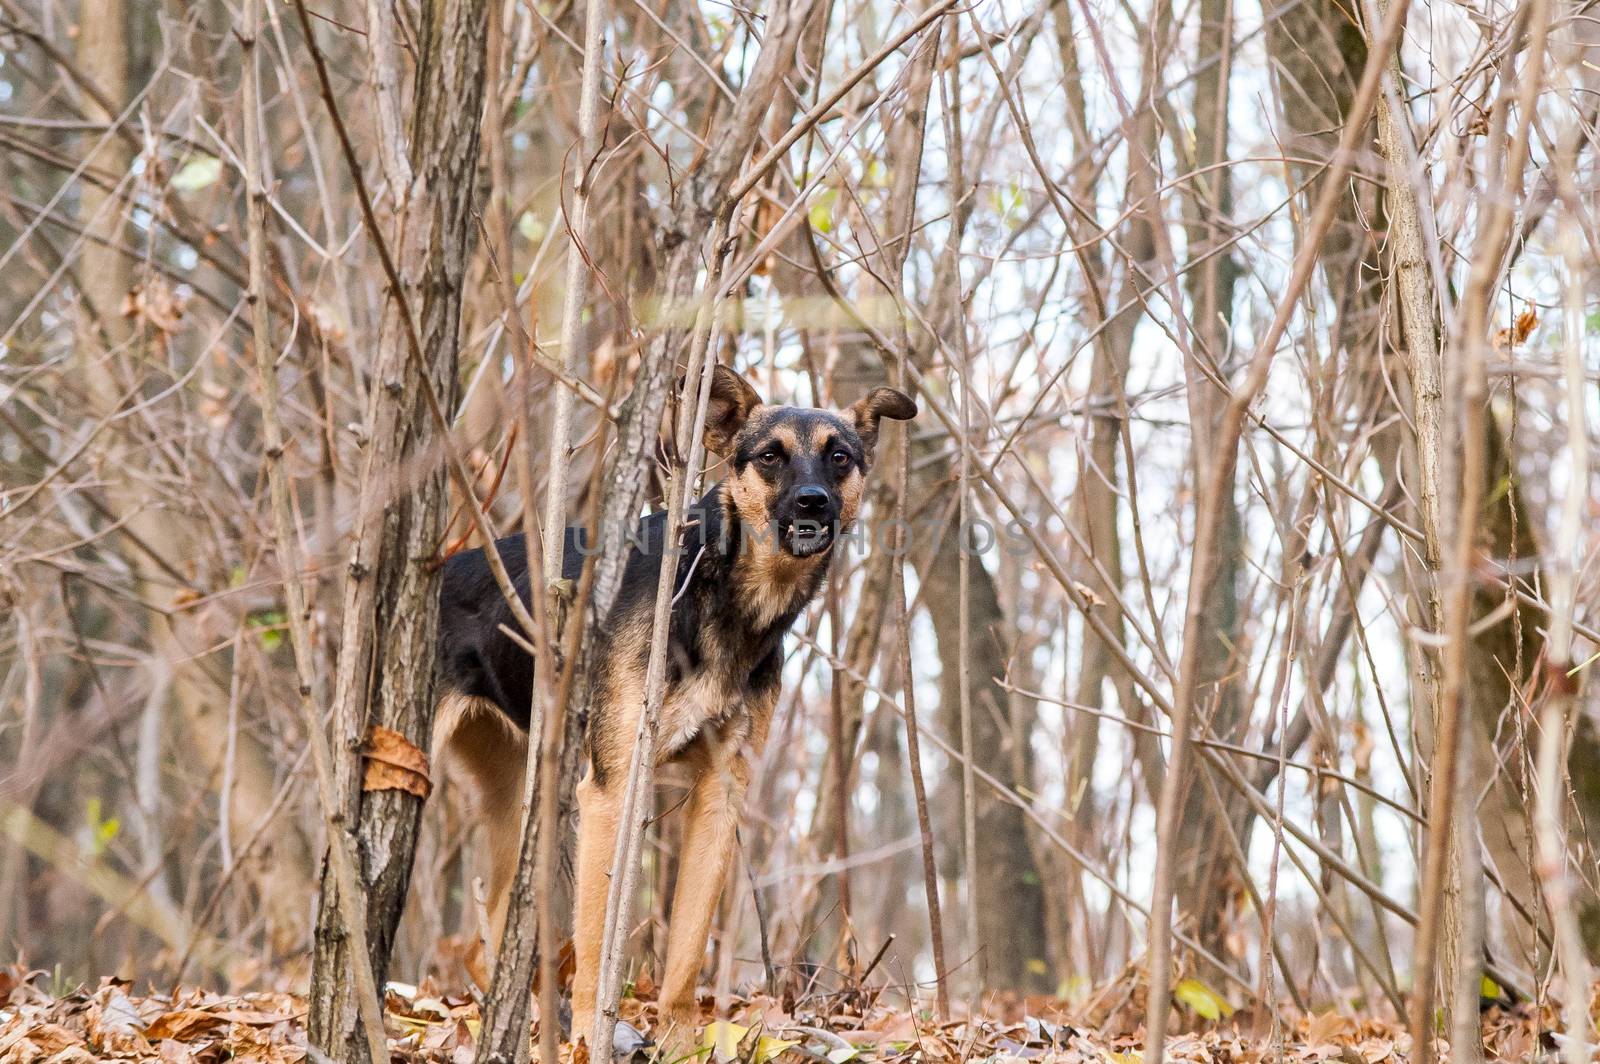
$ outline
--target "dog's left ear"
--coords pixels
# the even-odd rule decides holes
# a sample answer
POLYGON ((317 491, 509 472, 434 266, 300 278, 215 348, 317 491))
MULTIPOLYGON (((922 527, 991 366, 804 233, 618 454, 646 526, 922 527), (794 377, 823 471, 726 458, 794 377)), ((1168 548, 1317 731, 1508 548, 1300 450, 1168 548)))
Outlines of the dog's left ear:
POLYGON ((731 451, 733 442, 752 410, 761 404, 760 396, 744 378, 730 368, 719 364, 713 372, 703 438, 706 449, 711 453, 724 457, 731 451))
POLYGON ((851 406, 850 412, 853 417, 856 430, 869 452, 875 448, 879 431, 879 423, 882 418, 897 420, 911 420, 918 412, 918 406, 909 396, 893 388, 879 387, 851 406))

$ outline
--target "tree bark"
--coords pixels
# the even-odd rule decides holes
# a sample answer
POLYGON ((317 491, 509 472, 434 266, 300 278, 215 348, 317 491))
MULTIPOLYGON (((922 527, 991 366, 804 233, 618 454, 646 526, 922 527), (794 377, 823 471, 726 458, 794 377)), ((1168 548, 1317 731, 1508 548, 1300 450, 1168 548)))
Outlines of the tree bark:
MULTIPOLYGON (((458 332, 462 279, 476 233, 473 220, 486 48, 486 0, 434 0, 422 6, 409 145, 390 146, 406 161, 410 186, 391 190, 398 200, 391 248, 403 290, 388 293, 365 429, 367 434, 356 533, 345 590, 344 629, 335 694, 336 739, 347 744, 361 743, 372 725, 392 729, 418 748, 426 748, 433 715, 439 550, 448 508, 444 469, 425 390, 431 389, 446 412, 453 410, 457 395, 458 332), (414 314, 419 351, 412 352, 408 314, 414 314)), ((374 979, 381 988, 408 887, 423 799, 397 789, 363 791, 360 759, 342 758, 341 815, 354 836, 367 903, 367 933, 374 979)), ((334 877, 325 863, 316 932, 308 1026, 313 1045, 338 1058, 358 1062, 367 1058, 346 973, 348 942, 333 901, 334 877)))
MULTIPOLYGON (((965 874, 981 879, 986 902, 978 909, 979 958, 987 987, 1033 992, 1054 990, 1048 947, 1045 889, 1029 838, 1030 829, 1025 814, 1017 806, 990 798, 977 805, 977 850, 965 874)), ((976 558, 970 566, 968 616, 971 627, 966 697, 970 700, 975 765, 1021 795, 1031 792, 1033 772, 1032 736, 1037 715, 1032 702, 1018 697, 1019 707, 997 683, 1007 675, 1008 648, 1003 639, 1012 629, 1004 612, 992 574, 976 558)), ((918 572, 923 603, 933 624, 941 663, 940 718, 944 735, 959 736, 959 709, 962 697, 958 652, 960 529, 951 521, 931 559, 918 572)), ((945 779, 958 782, 960 774, 952 772, 945 779)))
MULTIPOLYGON (((1236 264, 1230 254, 1215 249, 1231 237, 1232 188, 1228 166, 1229 91, 1232 45, 1232 0, 1200 0, 1196 54, 1193 179, 1185 204, 1187 247, 1191 267, 1184 277, 1189 301, 1193 357, 1185 361, 1190 419, 1194 433, 1192 476, 1196 485, 1207 482, 1212 464, 1223 460, 1214 443, 1228 395, 1214 383, 1204 364, 1223 381, 1229 380, 1236 264)), ((1218 503, 1217 566, 1203 609, 1207 621, 1198 666, 1198 704, 1209 719, 1209 731, 1224 742, 1237 740, 1243 711, 1238 685, 1230 681, 1243 657, 1238 588, 1244 546, 1233 478, 1218 503)), ((1243 831, 1249 808, 1239 795, 1231 795, 1225 812, 1201 797, 1202 780, 1192 775, 1183 809, 1182 845, 1175 868, 1179 893, 1194 925, 1194 936, 1211 954, 1226 956, 1230 870, 1234 862, 1225 837, 1243 831)))

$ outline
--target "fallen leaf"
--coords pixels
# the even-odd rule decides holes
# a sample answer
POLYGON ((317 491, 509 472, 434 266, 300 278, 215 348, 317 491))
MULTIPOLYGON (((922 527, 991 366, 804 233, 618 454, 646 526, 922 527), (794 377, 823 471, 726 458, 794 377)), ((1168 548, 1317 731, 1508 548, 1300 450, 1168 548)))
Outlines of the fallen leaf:
POLYGON ((53 1056, 83 1045, 82 1039, 76 1033, 62 1026, 50 1023, 39 1023, 27 1031, 26 1040, 47 1055, 53 1056))
POLYGON ((191 1041, 196 1035, 206 1033, 227 1024, 229 1020, 214 1012, 193 1007, 165 1013, 152 1021, 145 1031, 146 1038, 153 1042, 165 1039, 173 1039, 186 1042, 191 1041))
POLYGON ((142 1022, 132 1001, 120 986, 113 986, 103 989, 100 1004, 91 1012, 91 1019, 95 1029, 102 1034, 113 1035, 128 1035, 141 1030, 142 1022))
POLYGON ((778 1038, 763 1035, 759 1037, 755 1049, 753 1064, 767 1064, 789 1049, 799 1045, 798 1041, 783 1040, 778 1038))
POLYGON ((702 1038, 702 1046, 710 1052, 712 1060, 719 1061, 732 1061, 737 1059, 739 1044, 748 1033, 750 1028, 723 1020, 717 1020, 707 1025, 702 1038))
POLYGON ((1304 1026, 1304 1036, 1306 1041, 1315 1044, 1335 1041, 1355 1034, 1356 1026, 1353 1021, 1335 1011, 1330 1010, 1313 1016, 1304 1026))
POLYGON ((194 1049, 182 1042, 172 1039, 164 1039, 158 1044, 158 1059, 166 1064, 190 1064, 197 1059, 194 1049))

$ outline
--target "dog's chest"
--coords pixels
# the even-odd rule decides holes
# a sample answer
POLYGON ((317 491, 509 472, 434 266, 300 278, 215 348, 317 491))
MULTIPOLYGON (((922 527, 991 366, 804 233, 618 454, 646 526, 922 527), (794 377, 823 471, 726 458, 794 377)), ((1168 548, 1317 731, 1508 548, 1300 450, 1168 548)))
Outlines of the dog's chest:
POLYGON ((704 731, 711 729, 718 731, 722 739, 739 738, 730 733, 747 727, 746 686, 742 678, 734 678, 719 670, 702 668, 678 677, 670 684, 663 707, 661 725, 661 755, 668 759, 679 753, 704 731))

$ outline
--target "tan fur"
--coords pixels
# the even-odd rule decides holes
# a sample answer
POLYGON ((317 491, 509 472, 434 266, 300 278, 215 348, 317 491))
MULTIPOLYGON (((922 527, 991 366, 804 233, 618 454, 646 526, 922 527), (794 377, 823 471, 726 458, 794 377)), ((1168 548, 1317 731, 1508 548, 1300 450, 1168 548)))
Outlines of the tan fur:
POLYGON ((754 529, 765 529, 770 518, 774 493, 773 489, 753 466, 748 466, 740 473, 725 480, 737 515, 741 520, 754 529))
POLYGON ((859 469, 853 469, 847 478, 840 484, 841 508, 841 527, 846 530, 853 526, 859 515, 865 487, 865 479, 859 469))
POLYGON ((489 928, 485 929, 491 950, 497 949, 505 922, 511 882, 517 867, 521 836, 520 816, 528 737, 488 700, 453 694, 442 698, 438 706, 432 744, 432 762, 462 772, 467 778, 488 854, 487 896, 489 903, 489 928))
MULTIPOLYGON (((694 989, 703 960, 711 921, 732 861, 740 812, 750 777, 750 764, 764 749, 776 696, 748 705, 739 719, 723 721, 704 729, 675 759, 688 762, 693 778, 685 819, 662 986, 657 1041, 663 1045, 683 1047, 694 1035, 694 989)), ((574 935, 577 965, 572 1000, 574 1037, 592 1030, 596 1001, 599 958, 613 850, 620 822, 623 786, 595 787, 592 774, 578 785, 580 810, 574 935)))
POLYGON ((735 570, 735 578, 747 615, 757 628, 768 625, 791 608, 798 587, 821 565, 826 564, 826 553, 798 559, 779 548, 769 540, 757 540, 753 542, 735 570))
MULTIPOLYGON (((752 761, 764 747, 777 692, 752 703, 744 697, 741 677, 711 666, 673 689, 662 709, 658 762, 685 765, 691 778, 664 973, 658 1041, 677 1045, 692 1036, 694 992, 712 917, 733 857, 737 825, 752 761)), ((577 974, 572 995, 574 1034, 579 1037, 592 1028, 601 941, 613 850, 620 822, 623 785, 644 700, 643 644, 649 639, 649 615, 642 612, 614 633, 614 662, 630 664, 612 674, 596 699, 608 716, 596 734, 590 757, 603 764, 607 786, 595 786, 593 772, 578 785, 579 829, 574 927, 577 974)), ((798 559, 759 542, 736 563, 735 578, 756 612, 787 610, 801 576, 827 561, 824 557, 798 559)), ((704 650, 713 660, 722 650, 709 638, 704 650)), ((770 623, 770 618, 752 617, 748 624, 770 623)))

